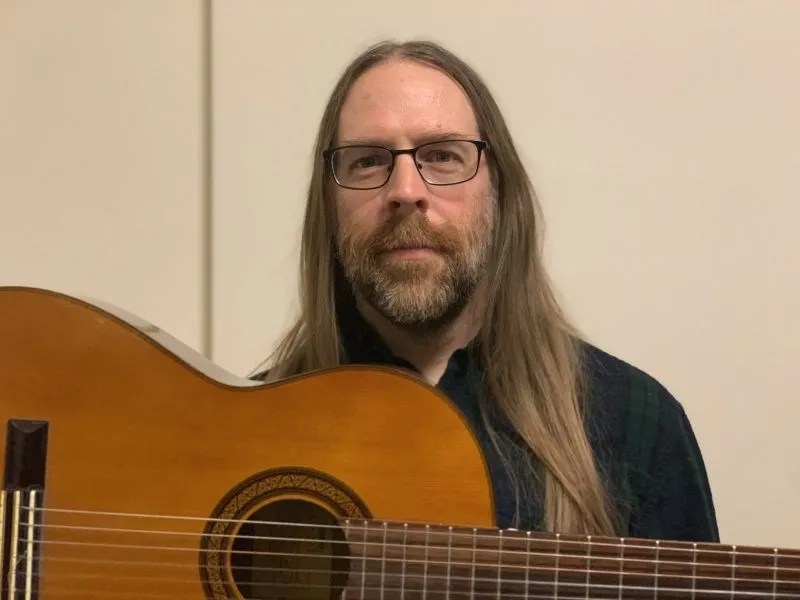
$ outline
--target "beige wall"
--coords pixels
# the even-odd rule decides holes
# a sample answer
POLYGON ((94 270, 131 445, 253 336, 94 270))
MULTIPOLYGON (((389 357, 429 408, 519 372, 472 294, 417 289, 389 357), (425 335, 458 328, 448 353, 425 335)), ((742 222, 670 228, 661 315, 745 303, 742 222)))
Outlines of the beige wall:
POLYGON ((204 238, 202 192, 201 5, 193 1, 64 0, 0 0, 0 281, 4 284, 36 285, 104 299, 164 325, 195 348, 203 347, 204 238))
POLYGON ((800 387, 794 374, 800 358, 800 241, 800 115, 800 44, 796 33, 800 4, 791 1, 695 2, 485 2, 408 0, 383 11, 358 1, 277 3, 254 0, 213 3, 213 204, 211 277, 203 273, 202 52, 199 2, 0 2, 0 203, 0 257, 0 279, 86 289, 146 315, 199 349, 208 333, 216 362, 244 375, 266 354, 293 313, 297 243, 314 130, 326 97, 341 68, 363 45, 383 37, 433 36, 464 56, 484 75, 499 100, 542 199, 548 223, 547 260, 570 313, 592 341, 660 378, 686 406, 707 459, 725 542, 800 547, 800 442, 798 434, 800 387), (203 330, 203 286, 213 293, 210 331, 203 330))

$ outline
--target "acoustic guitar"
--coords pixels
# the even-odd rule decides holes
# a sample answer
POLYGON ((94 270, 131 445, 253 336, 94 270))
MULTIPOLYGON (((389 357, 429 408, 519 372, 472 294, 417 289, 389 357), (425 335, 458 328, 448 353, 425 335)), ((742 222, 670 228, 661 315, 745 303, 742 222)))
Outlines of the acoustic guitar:
POLYGON ((318 372, 267 385, 230 375, 152 325, 112 308, 41 289, 0 287, 0 412, 5 450, 0 535, 3 599, 168 599, 172 600, 313 598, 720 599, 800 599, 800 552, 779 549, 497 530, 486 464, 472 431, 448 398, 404 373, 387 369, 350 367, 318 372))

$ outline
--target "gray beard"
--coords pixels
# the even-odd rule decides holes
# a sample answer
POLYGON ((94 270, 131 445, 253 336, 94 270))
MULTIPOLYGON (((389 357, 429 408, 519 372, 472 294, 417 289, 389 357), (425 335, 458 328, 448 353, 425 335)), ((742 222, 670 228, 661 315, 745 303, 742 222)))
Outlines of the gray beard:
POLYGON ((368 241, 349 232, 341 233, 338 242, 339 258, 346 278, 355 293, 391 323, 400 328, 417 332, 438 331, 450 324, 463 313, 473 296, 479 283, 485 276, 493 232, 496 198, 492 196, 486 213, 478 217, 469 230, 459 232, 433 229, 421 217, 415 224, 414 219, 387 223, 368 241), (436 255, 422 260, 390 261, 384 252, 407 244, 429 246, 435 250, 436 255))
POLYGON ((388 321, 400 328, 420 334, 435 334, 448 326, 463 313, 473 296, 483 272, 482 268, 471 273, 456 273, 448 264, 440 276, 434 277, 418 272, 429 265, 410 264, 379 271, 366 278, 360 278, 354 273, 347 273, 347 277, 356 293, 388 321), (407 271, 402 278, 394 276, 397 271, 407 271))

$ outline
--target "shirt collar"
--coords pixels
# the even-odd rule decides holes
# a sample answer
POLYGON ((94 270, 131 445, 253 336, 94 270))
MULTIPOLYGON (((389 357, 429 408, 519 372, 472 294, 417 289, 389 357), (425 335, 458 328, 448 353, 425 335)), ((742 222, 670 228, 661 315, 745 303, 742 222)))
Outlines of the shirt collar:
MULTIPOLYGON (((342 347, 344 351, 344 362, 350 364, 364 364, 387 365, 404 368, 418 373, 417 369, 408 361, 394 354, 379 334, 366 320, 358 309, 352 293, 348 293, 339 295, 337 306, 337 317, 341 335, 342 347)), ((451 358, 449 369, 455 368, 460 371, 466 369, 471 360, 476 360, 478 353, 473 343, 456 351, 451 358)))

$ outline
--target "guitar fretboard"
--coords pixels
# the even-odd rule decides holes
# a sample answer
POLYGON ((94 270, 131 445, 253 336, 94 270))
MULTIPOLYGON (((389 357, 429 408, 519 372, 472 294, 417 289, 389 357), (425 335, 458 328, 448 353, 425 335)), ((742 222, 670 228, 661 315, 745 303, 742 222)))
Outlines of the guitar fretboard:
POLYGON ((619 599, 691 600, 800 599, 800 553, 767 548, 585 536, 567 536, 503 530, 443 527, 372 521, 350 522, 344 524, 351 552, 350 579, 345 598, 417 598, 619 599))

